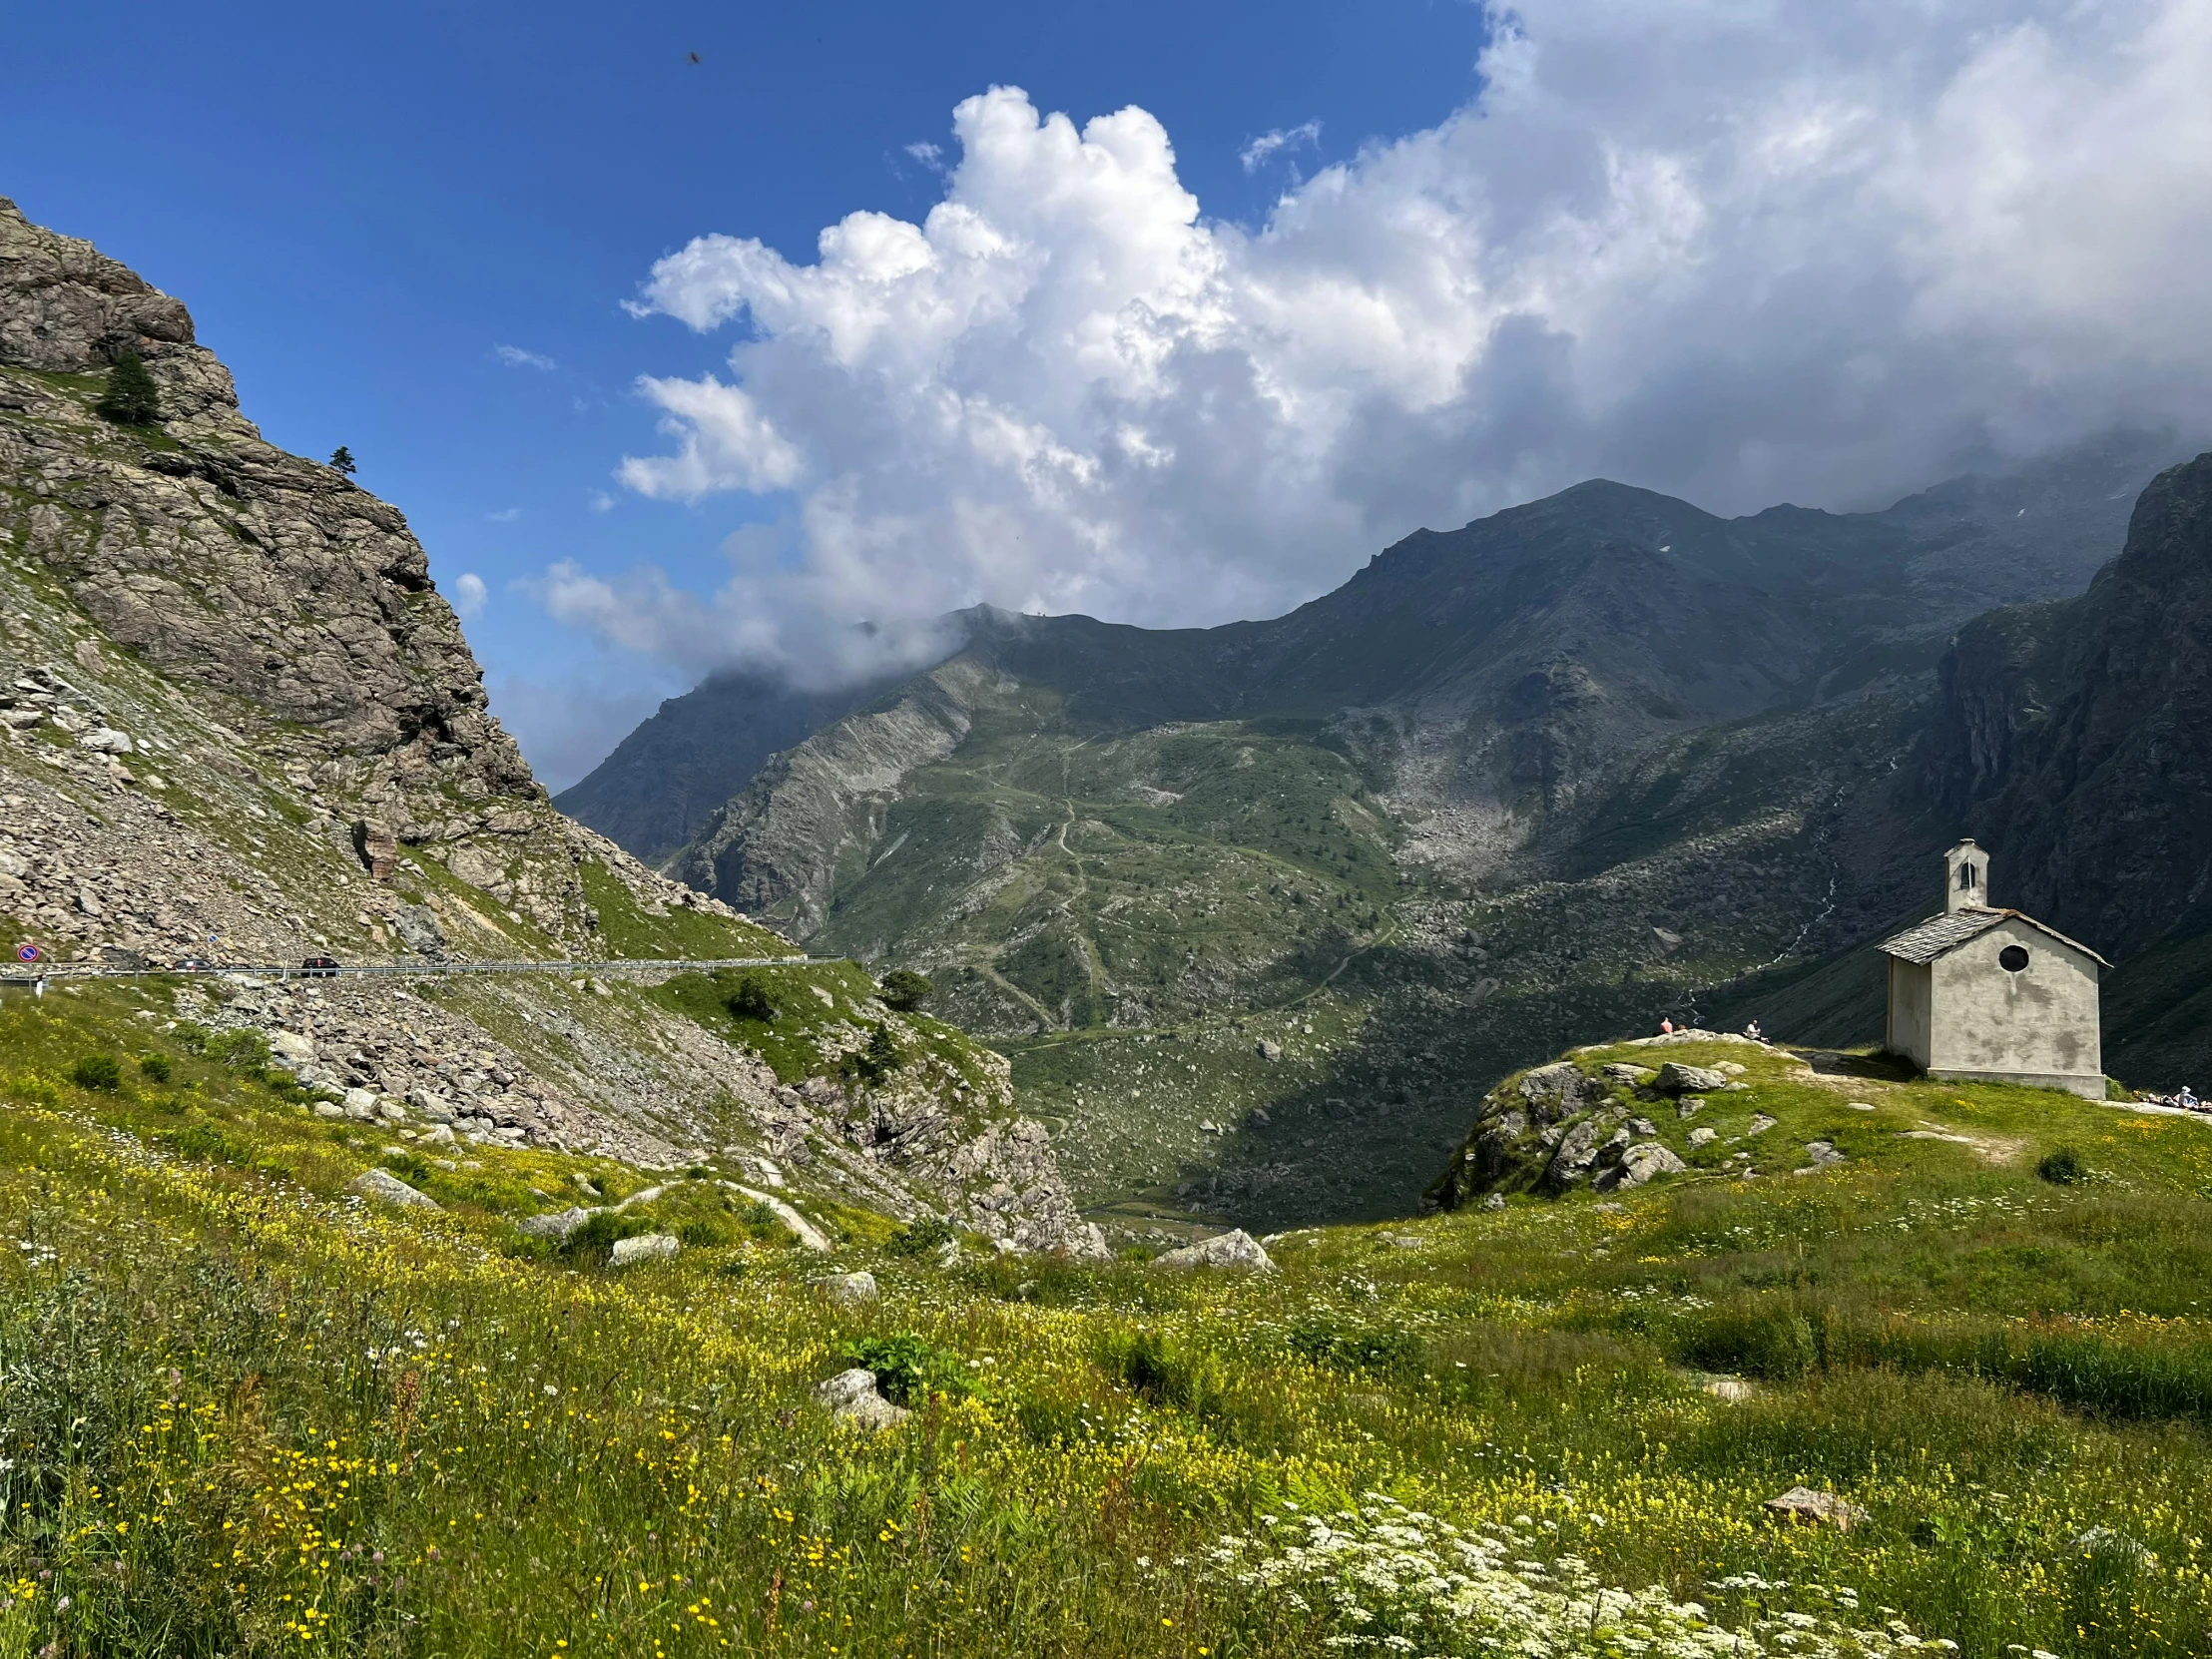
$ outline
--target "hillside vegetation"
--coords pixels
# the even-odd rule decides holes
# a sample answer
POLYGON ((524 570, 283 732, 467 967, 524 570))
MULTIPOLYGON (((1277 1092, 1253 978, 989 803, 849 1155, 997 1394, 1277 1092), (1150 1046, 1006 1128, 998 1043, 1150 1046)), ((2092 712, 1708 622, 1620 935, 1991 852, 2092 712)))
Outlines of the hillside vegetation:
MULTIPOLYGON (((899 683, 852 688, 847 710, 739 678, 668 703, 562 803, 675 874, 818 949, 921 968, 946 987, 946 1013, 1009 1055, 1024 1102, 1056 1128, 1076 1195, 1099 1220, 1140 1238, 1200 1221, 1266 1228, 1399 1214, 1496 1075, 1574 1043, 1675 1018, 1768 1017, 1770 1027, 1848 1044, 1880 1033, 1880 964, 1854 950, 1928 913, 1936 851, 1968 827, 1997 853, 1997 890, 2123 962, 2105 1007, 2116 1070, 2172 1087, 2194 1042, 2199 930, 2145 948, 2203 865, 2187 649, 2141 658, 2105 637, 2194 627, 2203 604, 2182 572, 2202 538, 2179 518, 2163 560, 2132 546, 2089 600, 2069 600, 2122 545, 2129 505, 2175 445, 2135 434, 1935 489, 1875 513, 1832 514, 1786 507, 1727 521, 1661 495, 1595 480, 1447 532, 1416 532, 1290 616, 1205 629, 1153 630, 977 609, 946 620, 952 657, 899 683), (2172 857, 2132 841, 2053 883, 2048 847, 2013 857, 2006 837, 2041 815, 1952 774, 2038 749, 2043 714, 2091 659, 2152 680, 2160 715, 2133 740, 2147 758, 2186 755, 2164 787, 2135 780, 2124 812, 2088 788, 2065 808, 2068 831, 2157 821, 2172 857), (1982 672, 2031 648, 1975 651, 1975 612, 2024 599, 2029 617, 2110 613, 2066 662, 1982 672), (2140 901, 2129 907, 2052 908, 2118 880, 2140 901), (710 777, 743 785, 712 808, 710 777)), ((2090 718, 2049 723, 2099 740, 2051 751, 2051 779, 2098 778, 2107 744, 2090 718)), ((2187 466, 2165 474, 2144 501, 2190 494, 2187 466)))
MULTIPOLYGON (((1939 1640, 1969 1655, 2203 1653, 2212 1642, 2201 1520, 2212 1497, 2212 1333, 2200 1304, 2212 1260, 2212 1130, 2036 1091, 1896 1081, 1861 1059, 1689 1043, 1669 1059, 1742 1065, 1726 1128, 1754 1157, 1600 1198, 1517 1196, 1414 1223, 1302 1231, 1268 1241, 1281 1271, 1252 1277, 1016 1258, 815 1200, 801 1217, 834 1247, 815 1254, 712 1160, 671 1176, 541 1148, 469 1148, 448 1167, 306 1111, 287 1076, 171 1015, 161 988, 96 987, 0 1005, 0 1211, 12 1239, 0 1279, 0 1654, 794 1654, 1278 1656, 1391 1653, 1882 1653, 1939 1640), (813 1389, 854 1364, 913 1414, 878 1433, 834 1421, 813 1389), (1762 1504, 1802 1484, 1865 1510, 1853 1528, 1788 1524, 1762 1504), (391 1209, 347 1190, 372 1165, 419 1184, 442 1209, 391 1209), (514 1225, 577 1199, 611 1211, 564 1245, 514 1225), (614 1238, 648 1231, 682 1241, 675 1257, 608 1268, 614 1238), (879 1294, 821 1276, 868 1268, 879 1294), (1802 1176, 1816 1140, 1845 1155, 1802 1176)), ((1624 1045, 1569 1056, 1584 1076, 1655 1052, 1624 1045)))

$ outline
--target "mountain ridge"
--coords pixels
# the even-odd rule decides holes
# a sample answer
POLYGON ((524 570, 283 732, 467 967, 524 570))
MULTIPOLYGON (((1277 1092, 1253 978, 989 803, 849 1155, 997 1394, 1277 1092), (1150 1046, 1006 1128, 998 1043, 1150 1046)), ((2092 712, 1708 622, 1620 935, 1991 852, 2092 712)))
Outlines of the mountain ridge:
POLYGON ((1403 1210, 1492 1078, 1571 1043, 1705 1010, 1850 948, 1920 903, 1922 852, 1955 830, 1896 791, 1931 715, 1950 634, 1990 601, 2086 579, 2118 546, 2132 495, 2170 445, 2137 435, 2090 445, 2018 476, 1955 480, 1869 515, 1779 508, 1729 521, 1634 487, 1599 480, 1464 528, 1403 537, 1333 593, 1269 622, 1158 632, 1084 619, 969 612, 960 651, 774 757, 665 867, 818 945, 930 972, 958 1018, 1009 1053, 1024 1097, 1057 1126, 1079 1196, 1117 1225, 1192 1214, 1259 1227, 1403 1210))
POLYGON ((841 1206, 902 1219, 945 1212, 1016 1249, 1103 1248, 1074 1214, 1044 1132, 1016 1113, 1007 1062, 948 1026, 884 1002, 867 974, 845 962, 778 969, 771 1018, 746 1025, 728 1010, 746 986, 692 974, 444 976, 439 968, 472 960, 792 957, 793 944, 557 814, 487 704, 477 663, 402 514, 330 468, 270 446, 237 407, 232 377, 196 337, 187 307, 87 244, 42 230, 0 199, 0 943, 71 970, 55 997, 95 970, 155 972, 186 960, 279 964, 328 955, 403 972, 273 984, 253 975, 200 972, 168 990, 170 1010, 245 1063, 280 1065, 289 1104, 342 1146, 480 1165, 536 1149, 591 1151, 646 1169, 710 1166, 813 1207, 824 1228, 841 1206), (159 421, 124 426, 97 412, 114 358, 137 351, 162 398, 159 421))

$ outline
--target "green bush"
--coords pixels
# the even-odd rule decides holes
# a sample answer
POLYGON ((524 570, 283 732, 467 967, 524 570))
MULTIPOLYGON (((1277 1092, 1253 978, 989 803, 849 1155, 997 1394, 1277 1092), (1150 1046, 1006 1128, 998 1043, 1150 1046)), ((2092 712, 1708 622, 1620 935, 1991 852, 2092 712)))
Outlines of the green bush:
POLYGON ((863 1368, 874 1374, 879 1391, 892 1402, 909 1408, 920 1405, 930 1394, 965 1395, 976 1391, 976 1380, 959 1356, 910 1332, 861 1339, 848 1346, 843 1357, 848 1365, 863 1368))
POLYGON ((1778 1298, 1752 1298, 1707 1309, 1683 1336, 1681 1360, 1706 1371, 1737 1374, 1774 1381, 1785 1381, 1804 1376, 1819 1364, 1820 1355, 1811 1324, 1793 1304, 1778 1298))
POLYGON ((239 1071, 254 1071, 266 1066, 271 1056, 267 1040, 260 1032, 243 1028, 216 1031, 196 1022, 179 1022, 171 1037, 186 1053, 212 1058, 239 1071))
POLYGON ((1153 1404, 1175 1407, 1202 1416, 1219 1408, 1227 1394, 1227 1370, 1219 1354, 1147 1329, 1113 1334, 1101 1356, 1108 1371, 1153 1404))
POLYGON ((788 1226, 772 1207, 763 1202, 754 1201, 743 1210, 741 1218, 747 1229, 758 1242, 780 1242, 788 1240, 791 1236, 788 1226))
POLYGON ((901 1226, 892 1235, 887 1247, 893 1255, 915 1257, 932 1253, 956 1238, 956 1231, 950 1222, 941 1216, 923 1215, 901 1226))
POLYGON ((684 1246, 692 1248, 718 1248, 734 1242, 731 1228, 720 1220, 709 1216, 697 1216, 683 1220, 675 1229, 676 1235, 684 1246))
POLYGON ((748 973, 740 976, 724 1001, 734 1018, 765 1023, 773 1021, 778 1011, 776 1002, 764 978, 760 974, 748 973))
POLYGON ((1347 1371, 1388 1372, 1418 1364, 1425 1346, 1415 1333, 1385 1326, 1341 1328, 1323 1319, 1309 1319, 1292 1327, 1287 1342, 1293 1352, 1312 1362, 1347 1371))
POLYGON ((252 1153, 213 1124, 203 1122, 191 1125, 171 1136, 164 1137, 165 1142, 179 1155, 192 1161, 244 1165, 250 1161, 252 1153))
POLYGON ((888 1027, 881 1024, 872 1025, 867 1045, 862 1049, 846 1056, 841 1069, 865 1082, 877 1083, 887 1076, 901 1063, 904 1057, 888 1027))
POLYGON ((640 1217, 601 1210, 568 1236, 560 1248, 563 1254, 577 1261, 604 1261, 618 1241, 651 1232, 654 1224, 640 1217))
POLYGON ((172 1064, 168 1057, 160 1054, 148 1054, 139 1058, 138 1065, 143 1076, 156 1083, 167 1083, 172 1078, 172 1064))
POLYGON ((385 1155, 382 1161, 385 1168, 419 1188, 439 1172, 418 1152, 408 1150, 385 1155))
POLYGON ((892 1009, 904 1013, 916 1012, 933 994, 934 987, 931 981, 917 972, 905 969, 896 969, 884 975, 879 984, 880 999, 892 1009))
POLYGON ((70 1077, 81 1088, 113 1093, 120 1090, 122 1081, 121 1064, 114 1055, 96 1054, 80 1058, 71 1069, 70 1077))
POLYGON ((2046 1153, 2038 1162, 2035 1170, 2041 1179, 2054 1185, 2070 1185, 2079 1183, 2088 1177, 2089 1172, 2074 1149, 2068 1146, 2059 1146, 2046 1153))

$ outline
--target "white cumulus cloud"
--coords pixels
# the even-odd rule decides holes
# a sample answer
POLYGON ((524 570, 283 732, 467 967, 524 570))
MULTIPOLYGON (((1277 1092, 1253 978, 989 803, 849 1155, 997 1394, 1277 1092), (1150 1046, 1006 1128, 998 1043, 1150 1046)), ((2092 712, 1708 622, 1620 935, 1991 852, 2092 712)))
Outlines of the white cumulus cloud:
POLYGON ((473 618, 481 613, 488 599, 487 586, 480 576, 471 571, 458 576, 452 585, 451 602, 456 613, 465 620, 473 618))
POLYGON ((752 237, 707 234, 655 266, 634 308, 706 331, 738 324, 726 377, 642 379, 673 452, 622 462, 630 490, 693 502, 727 490, 771 497, 774 533, 737 539, 731 588, 705 606, 649 579, 547 578, 569 617, 651 653, 776 660, 864 618, 895 623, 977 601, 1177 625, 1275 613, 1339 581, 1381 545, 1420 524, 1448 525, 1596 474, 1669 490, 1717 510, 1876 503, 1969 463, 2032 450, 2125 420, 2212 431, 2212 332, 2200 326, 2212 225, 2212 14, 2199 0, 1967 0, 1938 8, 1889 0, 1694 0, 1661 9, 1611 0, 1532 0, 1494 17, 1479 97, 1451 118, 1298 182, 1254 228, 1208 220, 1179 177, 1168 132, 1137 107, 1077 123, 999 87, 960 103, 941 199, 919 224, 859 211, 823 231, 813 263, 792 262, 752 237))
POLYGON ((546 355, 509 344, 502 343, 493 345, 493 353, 500 362, 509 367, 521 367, 550 372, 558 366, 555 360, 546 355))

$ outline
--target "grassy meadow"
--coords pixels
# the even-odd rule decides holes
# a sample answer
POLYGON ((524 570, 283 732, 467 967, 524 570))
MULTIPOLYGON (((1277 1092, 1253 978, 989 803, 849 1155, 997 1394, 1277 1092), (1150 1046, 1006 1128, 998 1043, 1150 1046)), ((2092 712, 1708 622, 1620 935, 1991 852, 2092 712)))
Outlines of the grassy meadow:
POLYGON ((172 1028, 163 990, 103 986, 0 1003, 0 1655, 1087 1655, 1891 1654, 1930 1644, 1975 1656, 2203 1653, 2212 1647, 2203 1526, 2212 1506, 2212 1126, 2029 1091, 1901 1082, 1846 1056, 1818 1074, 1785 1052, 1670 1050, 1670 1058, 1749 1060, 1739 1105, 1776 1121, 1725 1146, 1757 1156, 1602 1201, 1581 1196, 1273 1239, 1280 1274, 1243 1278, 1001 1257, 813 1205, 836 1252, 811 1255, 702 1168, 671 1174, 534 1151, 468 1150, 447 1170, 383 1145, 368 1125, 314 1119, 252 1049, 172 1028), (676 1259, 625 1269, 517 1233, 515 1218, 572 1204, 582 1179, 610 1198, 669 1183, 626 1214, 684 1239, 676 1259), (860 1358, 913 1416, 879 1434, 833 1423, 813 1386, 860 1358), (1838 1493, 1865 1513, 1851 1529, 1786 1523, 1762 1503, 1797 1484, 1838 1493), (383 1210, 344 1190, 372 1164, 418 1182, 443 1211, 383 1210), (811 1279, 864 1266, 881 1286, 874 1302, 840 1302, 811 1279), (1814 1138, 1847 1161, 1796 1176, 1814 1138))

